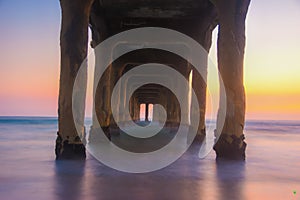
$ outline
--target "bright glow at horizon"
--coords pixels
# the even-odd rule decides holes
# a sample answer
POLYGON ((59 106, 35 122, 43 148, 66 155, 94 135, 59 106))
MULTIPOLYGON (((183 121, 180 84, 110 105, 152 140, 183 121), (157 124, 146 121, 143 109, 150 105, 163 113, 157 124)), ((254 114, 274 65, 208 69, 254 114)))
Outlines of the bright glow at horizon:
MULTIPOLYGON (((60 10, 59 1, 47 0, 43 1, 31 0, 26 1, 14 0, 0 1, 0 26, 1 30, 0 41, 0 115, 24 115, 55 116, 57 112, 59 73, 59 55, 60 10)), ((247 117, 253 119, 273 119, 300 120, 300 67, 299 57, 300 53, 300 2, 296 0, 275 0, 271 2, 264 0, 252 0, 247 19, 247 42, 245 60, 245 83, 247 95, 247 117)), ((212 60, 216 63, 216 39, 217 31, 215 31, 211 55, 212 60)))

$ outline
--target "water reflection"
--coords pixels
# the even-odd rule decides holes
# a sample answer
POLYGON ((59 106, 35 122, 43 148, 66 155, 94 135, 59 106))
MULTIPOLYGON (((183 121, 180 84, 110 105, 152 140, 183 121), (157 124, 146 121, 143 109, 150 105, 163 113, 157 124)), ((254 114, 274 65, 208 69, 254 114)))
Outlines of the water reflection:
POLYGON ((85 166, 85 161, 74 161, 60 160, 55 162, 55 174, 54 179, 55 179, 54 183, 55 193, 56 199, 60 199, 62 200, 69 199, 76 200, 83 199, 84 188, 85 166))
POLYGON ((233 199, 245 199, 244 191, 245 179, 245 162, 237 162, 221 161, 213 162, 213 160, 198 160, 189 152, 170 166, 161 170, 155 172, 143 174, 133 174, 123 173, 109 168, 90 157, 87 161, 56 161, 55 166, 54 186, 53 188, 56 199, 72 199, 76 200, 88 198, 114 199, 180 199, 218 199, 222 200, 233 199))
MULTIPOLYGON (((261 132, 247 132, 248 147, 247 152, 247 163, 241 162, 215 162, 215 153, 211 152, 205 159, 201 160, 197 157, 200 145, 196 144, 195 148, 191 148, 186 154, 173 164, 162 170, 147 174, 127 174, 110 169, 89 156, 86 161, 55 161, 54 150, 55 133, 57 129, 57 124, 52 122, 35 125, 31 123, 27 126, 22 122, 4 122, 0 120, 0 159, 1 163, 0 178, 0 199, 44 199, 48 200, 59 199, 128 199, 132 200, 137 199, 191 199, 195 200, 202 199, 281 199, 299 199, 300 183, 299 173, 300 135, 287 132, 279 133, 272 130, 261 132), (297 189, 297 195, 292 194, 297 189)), ((253 125, 247 125, 260 130, 260 122, 253 125)))
POLYGON ((221 200, 236 199, 245 199, 243 191, 245 179, 245 162, 243 161, 222 161, 218 160, 217 162, 216 160, 216 182, 217 182, 219 198, 217 198, 221 200))

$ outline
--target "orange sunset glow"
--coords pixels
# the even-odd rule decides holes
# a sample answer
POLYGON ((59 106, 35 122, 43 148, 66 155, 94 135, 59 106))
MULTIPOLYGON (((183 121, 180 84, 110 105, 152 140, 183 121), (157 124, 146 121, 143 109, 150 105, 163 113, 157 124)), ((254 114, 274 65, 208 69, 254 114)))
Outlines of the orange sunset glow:
MULTIPOLYGON (((59 42, 60 16, 59 1, 54 1, 50 6, 46 6, 41 2, 34 6, 39 9, 23 10, 21 5, 17 6, 4 1, 0 3, 1 9, 6 12, 0 12, 1 40, 0 53, 0 115, 24 115, 57 116, 57 103, 59 76, 59 42), (18 13, 18 17, 14 17, 11 13, 18 13), (41 29, 40 24, 44 25, 41 29)), ((247 21, 247 41, 245 59, 244 81, 247 94, 247 119, 276 119, 299 120, 300 116, 300 64, 299 60, 300 50, 300 20, 300 4, 296 1, 290 0, 284 5, 275 4, 270 5, 260 1, 253 1, 250 6, 247 21)), ((215 30, 210 56, 211 60, 216 64, 216 46, 217 30, 215 30)), ((86 113, 90 113, 90 102, 86 113)))

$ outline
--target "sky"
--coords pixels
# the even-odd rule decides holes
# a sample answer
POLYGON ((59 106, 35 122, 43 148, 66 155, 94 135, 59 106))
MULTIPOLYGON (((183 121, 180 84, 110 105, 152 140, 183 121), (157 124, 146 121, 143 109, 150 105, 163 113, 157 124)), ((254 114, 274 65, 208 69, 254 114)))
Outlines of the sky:
MULTIPOLYGON (((27 116, 57 116, 57 103, 59 76, 59 67, 60 57, 59 42, 60 22, 61 18, 59 0, 0 0, 0 115, 27 116)), ((247 38, 244 73, 247 96, 247 119, 290 120, 300 120, 300 63, 299 59, 300 53, 300 0, 294 0, 252 0, 246 22, 246 32, 247 38)), ((216 45, 217 31, 214 31, 213 44, 210 55, 212 62, 216 63, 216 45)))

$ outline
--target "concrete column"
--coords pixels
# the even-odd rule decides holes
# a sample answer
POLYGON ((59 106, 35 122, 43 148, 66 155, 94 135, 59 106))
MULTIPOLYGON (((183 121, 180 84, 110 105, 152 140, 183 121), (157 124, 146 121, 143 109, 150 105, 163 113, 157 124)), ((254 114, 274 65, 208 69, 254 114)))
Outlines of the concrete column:
POLYGON ((135 98, 134 105, 134 118, 132 118, 136 121, 138 121, 140 117, 140 105, 138 101, 138 98, 135 98))
POLYGON ((123 107, 123 121, 126 123, 130 121, 131 121, 131 120, 130 116, 125 116, 125 109, 130 109, 130 101, 129 103, 130 98, 129 94, 130 92, 128 91, 130 91, 128 87, 129 87, 128 80, 129 82, 128 78, 127 80, 124 80, 123 89, 122 89, 124 97, 123 95, 123 100, 124 98, 123 107))
POLYGON ((218 125, 216 133, 220 137, 214 147, 218 158, 245 160, 245 155, 246 144, 244 141, 244 137, 243 133, 245 118, 245 93, 243 83, 243 66, 245 42, 245 20, 250 2, 250 0, 230 0, 226 1, 220 0, 215 0, 214 3, 217 7, 219 18, 218 53, 218 67, 223 80, 226 94, 226 103, 221 100, 218 116, 218 125), (224 127, 221 121, 222 117, 225 117, 224 127), (226 113, 224 109, 226 106, 226 113))
MULTIPOLYGON (((93 123, 90 132, 90 140, 92 140, 95 132, 99 129, 102 128, 107 137, 110 138, 110 133, 109 126, 111 122, 111 109, 110 105, 111 87, 111 80, 112 66, 109 66, 104 73, 102 77, 98 83, 94 82, 94 90, 96 90, 94 101, 94 107, 95 113, 93 113, 93 123), (99 121, 100 128, 96 126, 96 121, 99 121)), ((97 10, 93 10, 90 17, 90 23, 92 30, 92 39, 91 46, 94 48, 108 37, 109 37, 106 22, 103 17, 101 11, 97 10)), ((100 54, 96 48, 95 51, 95 65, 98 66, 101 61, 103 56, 110 55, 111 52, 109 52, 105 55, 100 54)), ((101 69, 98 67, 95 68, 94 76, 97 77, 99 73, 103 72, 104 69, 101 69)), ((95 9, 95 5, 91 8, 95 9)), ((100 2, 95 1, 96 4, 100 2)))
POLYGON ((56 142, 56 159, 84 159, 86 155, 85 152, 85 148, 80 139, 80 137, 84 135, 84 123, 85 97, 78 99, 80 106, 77 108, 80 115, 79 119, 73 119, 72 108, 72 94, 81 91, 85 92, 86 88, 86 84, 87 76, 85 71, 84 77, 80 77, 81 83, 80 88, 77 88, 73 91, 74 82, 79 69, 87 55, 88 31, 89 16, 92 3, 92 0, 61 0, 60 2, 62 13, 62 18, 60 38, 61 54, 61 64, 60 81, 58 113, 58 136, 56 142), (74 120, 81 126, 79 134, 75 127, 74 120))
MULTIPOLYGON (((120 101, 120 88, 115 87, 116 84, 120 76, 119 74, 120 74, 119 66, 117 65, 113 65, 111 66, 110 77, 110 90, 109 92, 111 96, 113 92, 113 90, 116 90, 118 94, 117 104, 115 105, 110 105, 114 107, 119 107, 120 101)), ((115 132, 116 129, 117 131, 117 126, 116 122, 119 121, 119 109, 117 109, 117 112, 115 116, 113 116, 112 112, 112 108, 111 107, 109 108, 110 114, 110 119, 109 126, 111 131, 109 132, 115 132)), ((107 99, 111 102, 111 98, 107 99)))
POLYGON ((134 117, 134 96, 132 96, 129 101, 129 113, 131 117, 131 118, 130 120, 131 122, 134 117))
MULTIPOLYGON (((169 96, 166 103, 166 109, 167 113, 166 126, 169 127, 171 126, 173 119, 173 108, 174 104, 172 100, 172 96, 170 95, 167 96, 169 96)), ((169 92, 166 92, 167 95, 169 92)))
POLYGON ((155 122, 159 122, 159 113, 158 109, 156 109, 155 103, 153 106, 153 119, 151 119, 155 122))
POLYGON ((179 115, 181 111, 179 104, 177 104, 177 100, 176 96, 172 93, 168 91, 166 94, 165 98, 169 99, 167 101, 167 126, 171 128, 175 126, 179 123, 179 115))
MULTIPOLYGON (((208 59, 208 54, 210 50, 212 42, 212 33, 216 26, 217 12, 215 6, 212 5, 207 8, 206 13, 200 21, 198 21, 194 24, 194 28, 191 35, 196 41, 198 41, 207 52, 207 57, 208 59)), ((205 121, 206 109, 207 85, 205 80, 207 80, 207 74, 203 74, 203 78, 196 70, 193 70, 192 79, 192 88, 194 89, 199 105, 200 118, 199 125, 197 132, 197 135, 200 140, 206 135, 206 128, 205 121)), ((193 116, 196 109, 191 108, 191 120, 193 120, 193 116)))
MULTIPOLYGON (((93 121, 98 119, 100 127, 96 127, 94 122, 91 130, 90 137, 94 136, 93 135, 93 131, 97 131, 98 128, 102 128, 107 137, 110 138, 110 133, 109 129, 111 122, 112 111, 111 110, 111 66, 109 66, 99 82, 99 84, 94 83, 94 87, 97 87, 94 101, 95 103, 95 112, 93 116, 93 121)), ((101 55, 100 55, 96 53, 95 63, 101 62, 101 55)), ((97 74, 98 73, 95 68, 95 74, 97 74)))
POLYGON ((124 114, 125 110, 124 112, 125 108, 125 99, 126 99, 124 95, 125 95, 125 82, 123 79, 120 86, 120 96, 119 111, 119 121, 121 122, 125 122, 125 116, 124 114))
MULTIPOLYGON (((184 89, 182 85, 178 85, 177 87, 180 87, 181 98, 183 99, 183 105, 181 105, 179 106, 181 107, 176 109, 177 117, 176 122, 180 123, 180 119, 179 116, 181 112, 182 117, 181 122, 186 125, 189 125, 189 114, 190 116, 189 110, 190 112, 189 105, 189 89, 188 85, 184 89)), ((185 63, 185 66, 183 65, 186 69, 184 74, 183 74, 186 78, 188 82, 189 79, 189 72, 188 65, 189 64, 185 63)))
MULTIPOLYGON (((162 110, 158 109, 156 109, 155 103, 153 106, 153 121, 160 123, 164 123, 163 122, 161 119, 163 115, 164 114, 160 112, 164 112, 162 110)), ((162 98, 164 97, 161 95, 158 98, 158 99, 156 103, 161 105, 162 106, 166 109, 167 107, 166 98, 162 98)), ((160 91, 160 94, 162 94, 165 92, 162 88, 160 91)), ((166 111, 167 113, 167 110, 166 111)))
MULTIPOLYGON (((118 98, 117 105, 113 105, 116 106, 118 108, 117 111, 117 116, 114 116, 115 121, 118 122, 122 121, 121 118, 121 111, 120 109, 121 105, 119 104, 123 103, 120 101, 122 100, 121 95, 121 85, 118 86, 120 87, 115 87, 113 88, 117 91, 118 95, 118 98)), ((119 70, 117 70, 118 72, 115 73, 115 77, 114 84, 116 84, 118 80, 121 76, 121 71, 119 70)), ((116 72, 116 68, 115 70, 116 72)))
MULTIPOLYGON (((197 100, 199 103, 200 120, 198 129, 197 134, 200 138, 201 137, 205 136, 206 132, 205 131, 206 128, 205 123, 206 105, 207 87, 207 86, 203 78, 206 78, 207 75, 204 76, 206 77, 202 77, 199 73, 194 70, 193 71, 192 88, 194 89, 197 99, 197 100)), ((197 113, 193 113, 197 110, 195 108, 191 108, 191 120, 193 120, 193 118, 192 116, 197 113)))
POLYGON ((149 121, 149 105, 150 104, 146 103, 145 108, 145 121, 149 121))

